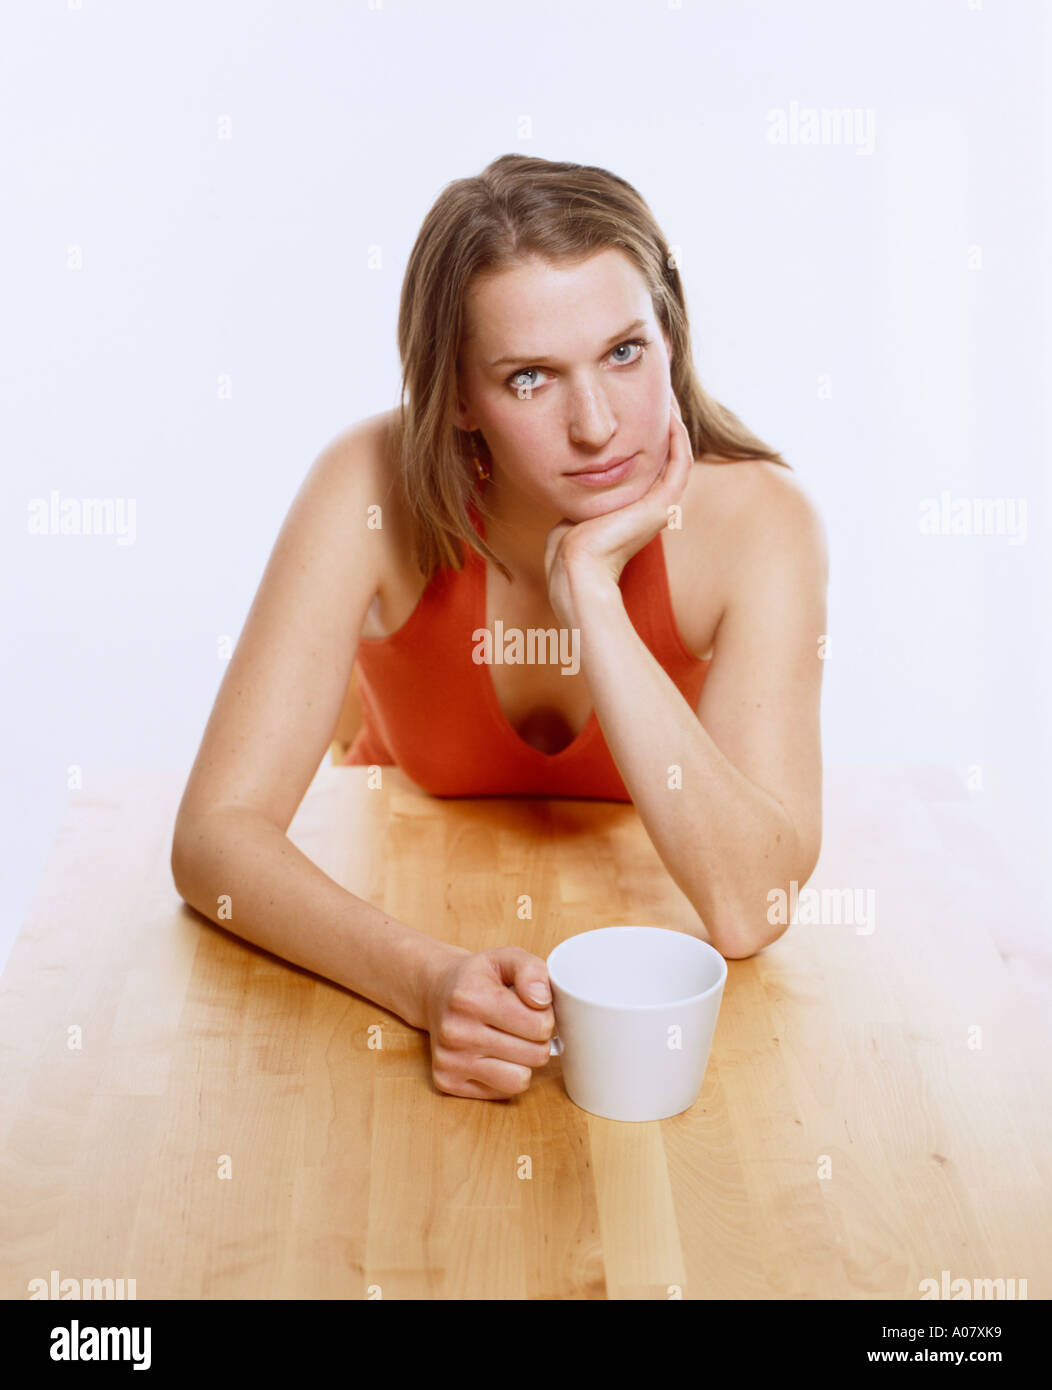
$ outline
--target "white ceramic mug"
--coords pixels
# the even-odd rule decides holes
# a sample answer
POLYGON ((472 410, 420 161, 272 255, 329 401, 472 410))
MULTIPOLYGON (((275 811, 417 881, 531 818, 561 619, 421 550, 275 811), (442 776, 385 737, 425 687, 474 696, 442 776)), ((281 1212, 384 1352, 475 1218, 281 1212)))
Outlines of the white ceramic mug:
POLYGON ((727 974, 726 960, 714 947, 686 933, 655 927, 631 925, 595 929, 570 937, 555 947, 547 959, 557 1031, 549 1053, 562 1056, 564 1085, 571 1100, 585 1110, 605 1118, 626 1121, 651 1121, 673 1116, 688 1108, 700 1094, 727 974))

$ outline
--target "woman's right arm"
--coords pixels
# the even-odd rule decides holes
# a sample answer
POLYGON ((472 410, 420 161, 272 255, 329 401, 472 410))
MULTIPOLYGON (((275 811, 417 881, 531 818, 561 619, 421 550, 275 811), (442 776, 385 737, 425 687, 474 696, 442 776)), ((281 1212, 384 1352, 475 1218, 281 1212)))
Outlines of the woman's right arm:
POLYGON ((381 533, 366 526, 368 507, 385 502, 384 416, 359 423, 327 447, 315 461, 289 510, 220 687, 176 817, 170 861, 175 885, 181 896, 208 919, 271 952, 340 984, 431 1034, 432 1073, 439 1090, 493 1100, 524 1091, 535 1067, 546 1065, 555 1016, 549 1003, 530 998, 532 984, 548 985, 545 961, 514 945, 474 954, 413 928, 343 888, 294 846, 285 833, 332 739, 341 712, 365 616, 381 577, 381 533))
POLYGON ((380 581, 380 533, 367 527, 368 507, 386 500, 380 461, 384 421, 378 416, 356 425, 332 442, 314 462, 285 519, 217 696, 176 817, 171 854, 172 877, 181 896, 207 918, 271 952, 329 978, 378 1003, 416 1027, 427 1027, 425 998, 433 974, 465 951, 401 923, 339 885, 292 844, 285 833, 330 743, 343 704, 365 616, 380 581), (228 898, 230 917, 218 914, 228 898))

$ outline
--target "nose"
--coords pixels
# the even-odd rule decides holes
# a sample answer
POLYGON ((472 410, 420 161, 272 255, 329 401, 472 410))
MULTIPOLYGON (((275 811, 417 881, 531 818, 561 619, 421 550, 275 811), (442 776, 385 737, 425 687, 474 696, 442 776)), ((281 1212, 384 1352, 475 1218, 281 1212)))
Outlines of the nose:
POLYGON ((611 438, 616 428, 616 421, 604 391, 591 385, 583 385, 573 394, 570 416, 569 434, 572 442, 588 447, 601 447, 611 438))

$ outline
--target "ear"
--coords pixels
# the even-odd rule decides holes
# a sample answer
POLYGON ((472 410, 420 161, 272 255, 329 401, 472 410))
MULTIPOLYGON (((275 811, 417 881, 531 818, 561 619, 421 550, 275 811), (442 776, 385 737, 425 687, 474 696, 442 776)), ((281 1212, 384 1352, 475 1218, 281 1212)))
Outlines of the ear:
POLYGON ((454 376, 454 396, 455 406, 451 413, 451 419, 455 426, 469 433, 478 428, 478 422, 465 397, 462 378, 459 369, 454 376))

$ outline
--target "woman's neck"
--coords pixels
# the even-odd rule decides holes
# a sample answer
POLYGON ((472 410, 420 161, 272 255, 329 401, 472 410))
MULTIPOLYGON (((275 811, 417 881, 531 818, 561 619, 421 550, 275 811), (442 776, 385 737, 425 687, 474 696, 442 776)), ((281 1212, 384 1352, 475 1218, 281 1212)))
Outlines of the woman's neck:
POLYGON ((489 513, 484 520, 486 542, 512 573, 514 586, 526 594, 533 594, 547 601, 548 590, 545 563, 545 551, 549 532, 564 518, 554 510, 545 510, 529 500, 508 492, 491 481, 485 485, 483 496, 489 513))

